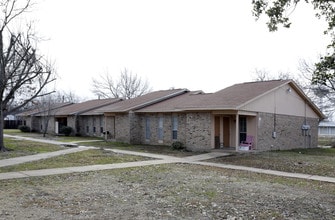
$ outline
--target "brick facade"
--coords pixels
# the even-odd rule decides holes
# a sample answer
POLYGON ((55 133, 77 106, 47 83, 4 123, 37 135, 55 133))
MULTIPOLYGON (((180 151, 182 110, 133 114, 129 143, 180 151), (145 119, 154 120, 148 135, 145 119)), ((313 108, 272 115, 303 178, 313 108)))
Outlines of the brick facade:
MULTIPOLYGON (((117 141, 123 141, 134 144, 168 145, 169 147, 173 142, 178 141, 184 144, 188 150, 197 151, 201 150, 202 151, 211 149, 211 122, 210 124, 211 117, 211 113, 183 113, 179 114, 169 113, 159 113, 155 114, 135 114, 129 115, 129 125, 131 125, 128 129, 122 125, 122 127, 118 126, 116 138, 117 141), (173 118, 176 117, 178 122, 176 134, 177 138, 173 140, 173 118)), ((126 123, 126 117, 124 116, 118 118, 120 125, 126 123)))
POLYGON ((119 114, 115 116, 115 140, 122 142, 129 143, 130 143, 130 124, 129 115, 127 114, 119 114))
POLYGON ((187 149, 194 151, 199 151, 210 150, 211 148, 211 122, 212 118, 210 113, 187 113, 186 116, 186 126, 185 130, 186 130, 185 134, 186 138, 186 143, 187 149))
POLYGON ((103 136, 104 127, 105 125, 105 117, 102 115, 97 115, 89 116, 83 115, 85 116, 77 116, 67 117, 67 122, 69 127, 70 126, 73 130, 75 134, 78 134, 84 136, 99 136, 97 137, 103 136))
POLYGON ((306 124, 310 125, 310 129, 305 135, 302 130, 302 125, 305 124, 305 118, 301 117, 284 115, 276 115, 268 113, 259 113, 258 123, 257 150, 282 150, 298 148, 310 148, 317 147, 318 136, 317 132, 318 126, 318 119, 314 118, 306 118, 306 124), (277 137, 273 138, 273 134, 274 130, 276 132, 276 136, 277 137))

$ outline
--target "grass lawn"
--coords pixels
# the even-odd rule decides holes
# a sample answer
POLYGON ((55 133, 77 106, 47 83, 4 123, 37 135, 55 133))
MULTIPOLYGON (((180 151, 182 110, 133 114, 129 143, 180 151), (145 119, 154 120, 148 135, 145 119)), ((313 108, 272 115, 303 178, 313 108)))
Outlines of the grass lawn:
POLYGON ((58 145, 47 144, 30 141, 25 141, 8 138, 4 138, 4 144, 7 149, 8 150, 4 152, 0 152, 0 159, 4 159, 22 156, 31 155, 41 153, 56 151, 57 151, 65 148, 58 145))
POLYGON ((161 154, 166 155, 179 157, 183 157, 195 155, 200 154, 205 152, 195 152, 183 151, 175 150, 170 146, 165 146, 159 145, 161 146, 153 145, 135 145, 117 142, 109 142, 103 141, 101 142, 89 142, 85 143, 85 142, 81 143, 81 145, 92 146, 104 148, 116 149, 133 151, 151 153, 161 154))
POLYGON ((58 136, 46 134, 46 137, 43 137, 43 134, 34 132, 21 132, 20 130, 16 129, 5 129, 4 132, 4 134, 16 136, 30 137, 33 138, 42 139, 46 139, 58 141, 63 142, 77 142, 95 140, 99 140, 103 141, 104 139, 100 137, 90 137, 64 136, 62 135, 58 136))
POLYGON ((152 153, 163 154, 173 156, 182 157, 194 155, 198 154, 203 152, 191 152, 174 150, 169 146, 163 146, 141 145, 133 145, 124 143, 116 142, 106 142, 103 138, 99 137, 78 137, 68 136, 70 137, 63 136, 59 136, 47 135, 47 137, 43 137, 43 135, 38 133, 24 133, 19 130, 15 129, 4 129, 4 133, 9 135, 13 135, 29 137, 43 139, 49 139, 62 142, 80 142, 80 145, 89 146, 93 146, 105 148, 113 148, 117 149, 135 151, 152 153), (93 140, 102 141, 100 142, 90 142, 93 140))
POLYGON ((129 162, 140 161, 151 159, 151 158, 130 155, 118 154, 108 150, 98 149, 92 149, 88 150, 64 155, 46 159, 27 163, 5 167, 0 167, 0 172, 8 172, 21 171, 42 169, 57 168, 65 167, 82 166, 102 164, 108 164, 129 162))
MULTIPOLYGON (((275 151, 255 153, 242 153, 244 154, 235 153, 231 156, 227 157, 217 158, 209 161, 213 162, 231 164, 267 169, 316 175, 335 177, 335 148, 316 148, 312 149, 302 149, 283 151, 275 151)), ((47 137, 64 142, 81 141, 80 145, 93 146, 101 148, 100 150, 71 154, 63 158, 60 157, 49 160, 53 162, 44 161, 41 167, 38 165, 30 165, 38 168, 30 168, 32 169, 38 169, 56 167, 75 166, 117 162, 115 157, 120 157, 118 162, 127 162, 127 160, 121 161, 126 157, 119 155, 109 155, 111 152, 101 149, 108 148, 162 154, 180 157, 184 157, 198 154, 201 152, 190 152, 173 150, 170 146, 161 146, 133 145, 115 142, 89 142, 89 140, 102 140, 101 138, 81 137, 47 137), (58 163, 60 165, 54 165, 58 163), (105 160, 108 162, 103 162, 105 160)), ((20 141, 9 138, 5 138, 5 144, 11 151, 0 153, 0 159, 2 159, 14 157, 59 150, 65 148, 55 145, 26 141, 20 141)), ((5 130, 6 134, 18 135, 25 134, 17 130, 5 130)), ((30 133, 31 137, 42 137, 40 134, 30 133)), ((129 161, 140 160, 140 158, 130 158, 129 161)), ((30 169, 29 166, 27 164, 25 169, 30 169)))
POLYGON ((283 151, 274 151, 257 153, 253 153, 235 154, 229 157, 225 157, 217 158, 210 161, 215 162, 253 167, 265 169, 277 170, 281 171, 302 173, 316 175, 335 177, 335 148, 314 148, 312 149, 299 149, 283 151))

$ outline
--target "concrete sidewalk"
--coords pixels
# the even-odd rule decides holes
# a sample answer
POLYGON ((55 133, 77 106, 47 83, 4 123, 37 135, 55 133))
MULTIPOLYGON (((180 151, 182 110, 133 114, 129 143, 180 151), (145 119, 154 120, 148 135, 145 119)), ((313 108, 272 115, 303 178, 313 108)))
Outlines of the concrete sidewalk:
POLYGON ((318 181, 323 182, 335 183, 335 178, 333 177, 320 176, 307 174, 297 173, 286 172, 273 170, 263 169, 250 167, 240 166, 225 164, 206 162, 197 161, 188 163, 193 164, 208 166, 217 167, 221 168, 228 169, 238 170, 264 174, 271 175, 293 178, 297 178, 309 180, 314 180, 318 181))
POLYGON ((37 161, 43 159, 45 159, 62 155, 79 152, 84 151, 90 149, 94 149, 94 147, 88 147, 81 146, 73 148, 72 148, 56 151, 44 153, 37 154, 24 156, 20 157, 11 158, 0 160, 0 167, 2 167, 20 164, 29 162, 33 161, 37 161))
POLYGON ((68 142, 63 142, 52 140, 44 139, 34 138, 18 136, 14 135, 10 135, 4 134, 4 137, 9 138, 11 138, 19 140, 25 140, 37 142, 44 143, 52 144, 57 145, 66 145, 71 143, 68 142))
MULTIPOLYGON (((227 169, 232 169, 278 176, 294 178, 299 178, 309 180, 314 180, 324 182, 335 183, 335 178, 331 177, 319 176, 306 174, 285 172, 279 171, 262 169, 249 167, 224 164, 207 162, 203 162, 201 161, 229 155, 228 153, 216 152, 207 153, 203 154, 180 158, 178 157, 149 153, 123 150, 113 149, 105 149, 116 153, 134 155, 152 158, 155 160, 150 160, 133 162, 112 164, 96 165, 73 167, 56 168, 52 169, 34 170, 4 173, 0 173, 0 180, 21 178, 30 177, 53 175, 80 172, 84 172, 102 170, 145 166, 172 163, 182 163, 216 167, 227 169)), ((21 157, 0 160, 0 167, 7 166, 39 160, 62 155, 69 153, 73 153, 96 148, 94 147, 88 147, 81 146, 69 149, 46 153, 21 157)), ((21 137, 13 136, 9 136, 22 140, 38 141, 40 142, 62 145, 65 143, 55 141, 21 137)))

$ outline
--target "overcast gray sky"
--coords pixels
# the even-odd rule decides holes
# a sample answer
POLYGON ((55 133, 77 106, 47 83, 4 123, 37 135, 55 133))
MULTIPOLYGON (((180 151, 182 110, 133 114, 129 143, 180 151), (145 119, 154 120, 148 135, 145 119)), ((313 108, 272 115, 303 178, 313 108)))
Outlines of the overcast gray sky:
POLYGON ((213 92, 234 84, 252 80, 252 75, 255 69, 264 69, 274 74, 278 72, 287 72, 296 73, 299 59, 316 60, 319 54, 325 52, 327 40, 323 34, 324 24, 314 17, 313 8, 305 6, 296 9, 292 15, 292 29, 281 29, 275 33, 269 33, 264 20, 256 22, 251 13, 251 1, 246 0, 234 1, 212 0, 63 0, 40 0, 34 10, 35 27, 39 35, 47 39, 40 44, 41 52, 56 62, 55 66, 60 77, 57 83, 57 88, 66 91, 70 90, 82 96, 93 97, 90 91, 92 77, 109 72, 117 77, 122 69, 127 68, 148 81, 154 90, 174 88, 187 88, 191 90, 202 90, 206 92, 213 92))

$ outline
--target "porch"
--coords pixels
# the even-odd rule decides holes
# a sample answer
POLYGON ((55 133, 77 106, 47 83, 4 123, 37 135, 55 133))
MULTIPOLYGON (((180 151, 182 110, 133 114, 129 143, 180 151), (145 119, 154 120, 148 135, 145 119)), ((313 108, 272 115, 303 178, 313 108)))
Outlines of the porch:
POLYGON ((231 152, 236 151, 240 151, 239 147, 241 142, 246 141, 248 135, 253 137, 252 147, 252 151, 256 149, 257 143, 256 136, 257 138, 257 113, 253 112, 229 111, 224 111, 222 112, 213 112, 212 117, 213 124, 212 141, 211 145, 213 149, 223 151, 231 152))

